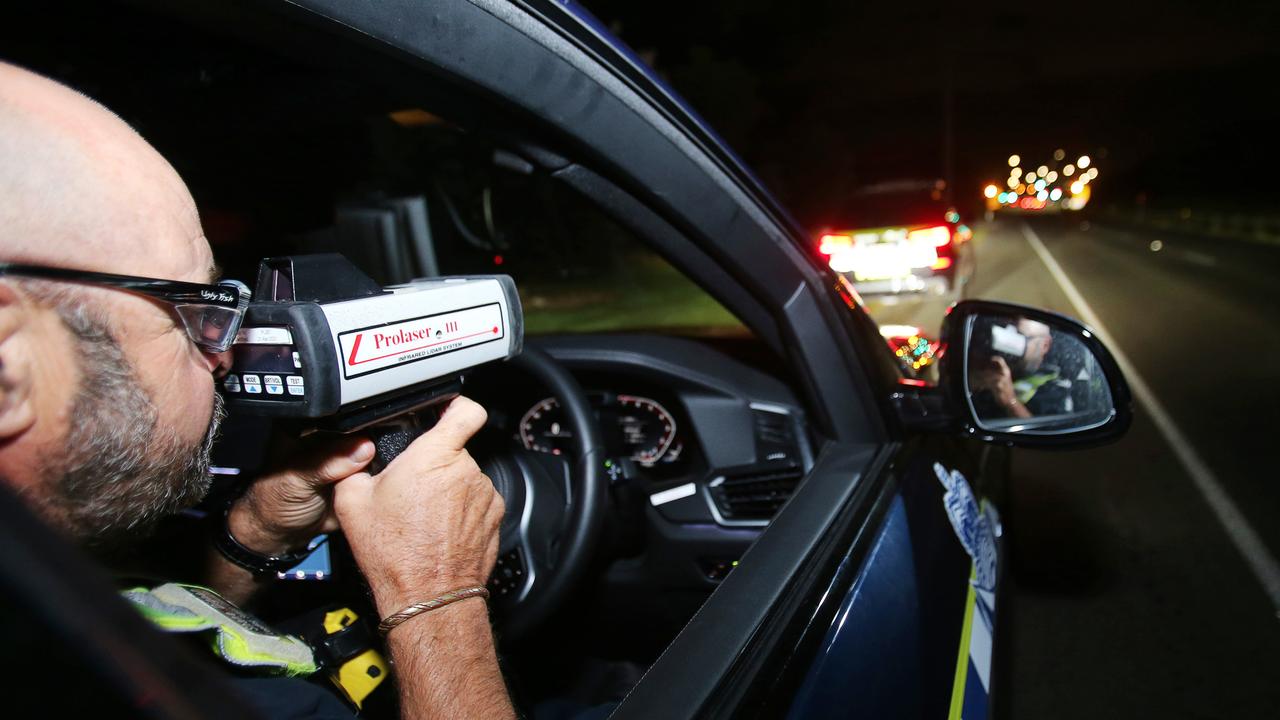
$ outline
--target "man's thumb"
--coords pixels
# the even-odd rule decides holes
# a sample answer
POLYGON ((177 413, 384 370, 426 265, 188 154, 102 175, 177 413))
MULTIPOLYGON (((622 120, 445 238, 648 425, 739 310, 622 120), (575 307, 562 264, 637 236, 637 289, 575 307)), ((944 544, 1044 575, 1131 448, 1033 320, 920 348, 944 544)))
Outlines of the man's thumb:
POLYGON ((456 450, 463 449, 472 436, 483 427, 487 419, 487 413, 479 404, 463 396, 458 396, 448 406, 435 426, 423 435, 423 445, 431 445, 456 450))
POLYGON ((364 472, 358 472, 334 483, 333 509, 341 522, 345 522, 345 518, 362 515, 371 502, 371 496, 376 482, 372 476, 364 472))
POLYGON ((306 473, 311 476, 312 481, 321 485, 339 481, 363 469, 372 460, 375 453, 374 443, 365 438, 357 438, 344 444, 337 445, 330 454, 321 458, 319 462, 306 473))

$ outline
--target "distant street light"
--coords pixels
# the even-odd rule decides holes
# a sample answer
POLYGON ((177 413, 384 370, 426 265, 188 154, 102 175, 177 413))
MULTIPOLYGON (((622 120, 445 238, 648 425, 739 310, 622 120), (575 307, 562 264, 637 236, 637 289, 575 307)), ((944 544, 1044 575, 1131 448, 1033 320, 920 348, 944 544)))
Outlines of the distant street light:
POLYGON ((997 195, 998 191, 997 185, 990 184, 985 187, 984 191, 984 195, 987 199, 993 198, 997 195))
POLYGON ((1078 167, 1082 169, 1089 167, 1091 160, 1088 155, 1083 155, 1078 158, 1077 163, 1078 167))
POLYGON ((1050 171, 1045 178, 1047 182, 1051 183, 1055 182, 1058 178, 1058 173, 1055 171, 1050 171))
POLYGON ((1047 176, 1048 171, 1048 167, 1042 164, 1037 170, 1037 174, 1041 177, 1047 176))
POLYGON ((1011 167, 1015 167, 1019 165, 1020 161, 1020 155, 1015 154, 1008 157, 1008 165, 1011 167))
POLYGON ((1063 169, 1063 176, 1069 177, 1074 174, 1076 169, 1074 165, 1068 163, 1063 169))
POLYGON ((1065 151, 1060 148, 1053 153, 1053 157, 1055 161, 1062 161, 1065 157, 1065 151))

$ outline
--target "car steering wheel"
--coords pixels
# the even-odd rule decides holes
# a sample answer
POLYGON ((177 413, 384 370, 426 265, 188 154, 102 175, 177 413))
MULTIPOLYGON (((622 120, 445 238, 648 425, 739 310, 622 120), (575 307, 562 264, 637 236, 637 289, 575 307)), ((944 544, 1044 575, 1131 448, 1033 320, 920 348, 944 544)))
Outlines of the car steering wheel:
POLYGON ((544 351, 527 346, 511 363, 534 377, 557 398, 572 436, 569 457, 519 449, 500 453, 480 463, 507 505, 500 532, 499 560, 490 581, 491 603, 504 639, 516 640, 526 635, 553 611, 586 570, 600 533, 606 509, 607 484, 603 466, 605 450, 592 408, 580 385, 567 370, 544 351))

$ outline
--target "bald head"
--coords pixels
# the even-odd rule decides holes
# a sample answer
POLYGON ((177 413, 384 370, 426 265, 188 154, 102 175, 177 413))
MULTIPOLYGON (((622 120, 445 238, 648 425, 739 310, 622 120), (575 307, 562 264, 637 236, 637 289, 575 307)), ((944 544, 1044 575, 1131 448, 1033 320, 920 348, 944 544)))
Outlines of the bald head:
POLYGON ((125 122, 102 106, 65 86, 11 65, 0 63, 0 259, 4 260, 164 278, 207 281, 212 261, 192 198, 175 170, 125 122))

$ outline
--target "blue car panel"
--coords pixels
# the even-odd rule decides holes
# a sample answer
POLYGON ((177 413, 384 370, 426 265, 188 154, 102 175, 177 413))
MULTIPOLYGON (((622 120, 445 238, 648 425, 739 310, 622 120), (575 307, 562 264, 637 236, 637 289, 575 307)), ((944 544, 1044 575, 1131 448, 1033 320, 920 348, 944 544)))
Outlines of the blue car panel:
POLYGON ((951 470, 921 454, 908 465, 875 538, 822 641, 789 710, 788 718, 901 717, 978 719, 987 717, 994 616, 994 563, 1000 523, 993 507, 977 500, 962 473, 951 470))

